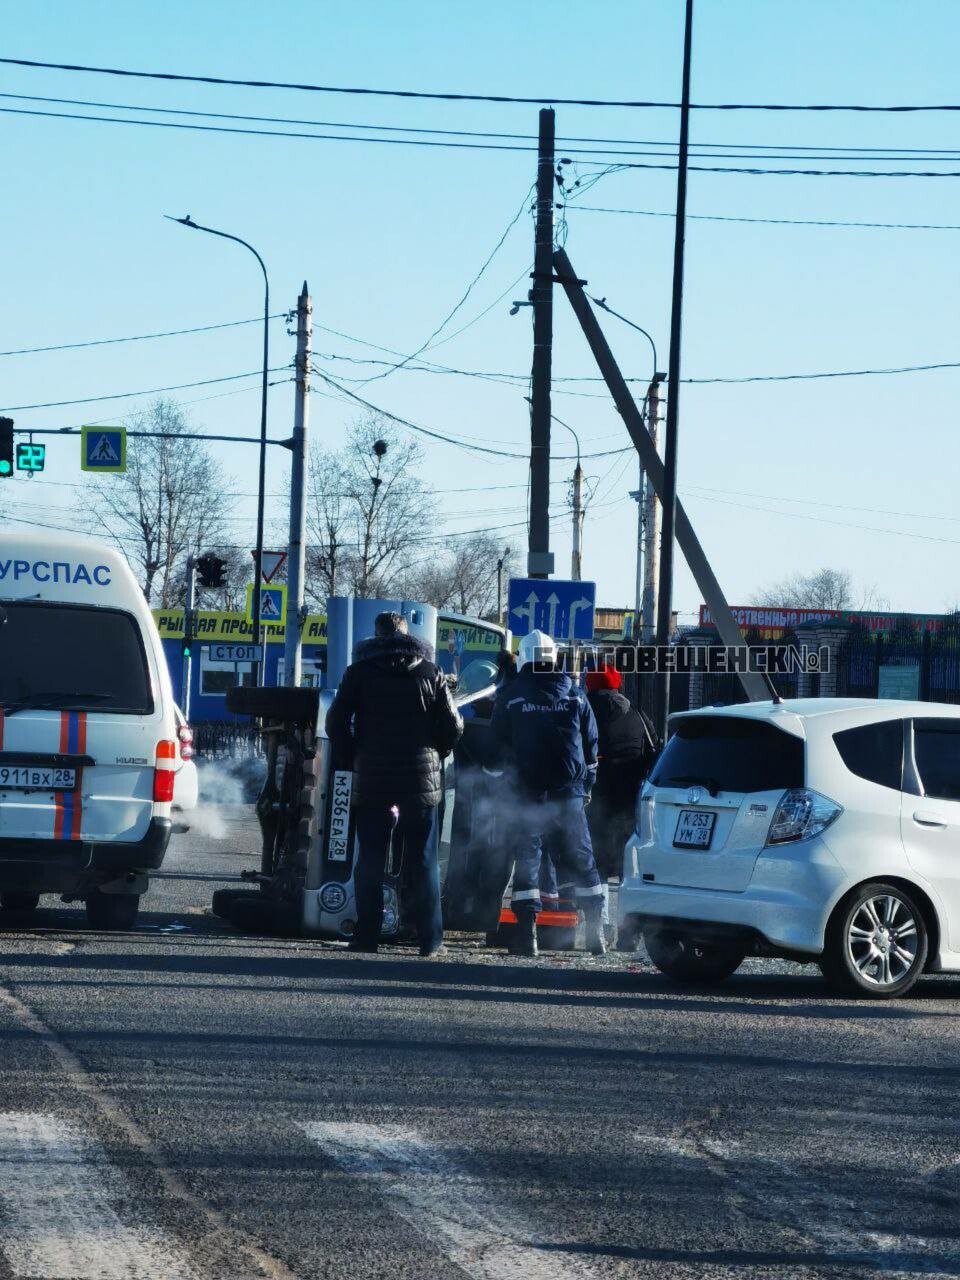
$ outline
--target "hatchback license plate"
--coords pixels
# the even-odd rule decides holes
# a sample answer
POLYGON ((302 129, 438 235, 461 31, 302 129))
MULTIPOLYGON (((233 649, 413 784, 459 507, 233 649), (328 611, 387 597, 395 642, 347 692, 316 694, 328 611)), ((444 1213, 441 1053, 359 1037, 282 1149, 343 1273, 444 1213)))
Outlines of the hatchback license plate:
POLYGON ((13 763, 0 765, 0 790, 10 789, 28 791, 44 791, 73 790, 76 786, 76 769, 70 768, 13 763))
POLYGON ((717 815, 713 812, 696 810, 681 810, 673 840, 674 847, 690 849, 709 849, 717 815))

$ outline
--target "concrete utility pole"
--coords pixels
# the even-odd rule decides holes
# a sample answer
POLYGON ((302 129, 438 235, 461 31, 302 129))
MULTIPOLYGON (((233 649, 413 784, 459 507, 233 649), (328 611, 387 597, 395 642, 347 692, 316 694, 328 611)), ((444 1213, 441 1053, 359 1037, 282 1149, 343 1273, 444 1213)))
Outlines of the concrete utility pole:
POLYGON ((553 263, 555 156, 555 114, 552 108, 542 108, 539 114, 539 128, 535 248, 533 283, 529 296, 533 307, 533 351, 531 397, 530 511, 527 572, 531 578, 546 578, 553 572, 554 562, 550 547, 549 509, 550 489, 551 394, 553 314, 553 263))
MULTIPOLYGON (((642 510, 643 552, 642 582, 639 606, 642 631, 638 630, 645 643, 653 643, 656 627, 657 597, 657 583, 659 572, 661 531, 660 524, 660 508, 655 489, 647 479, 642 510)), ((647 427, 654 449, 658 444, 660 401, 660 389, 664 375, 656 371, 648 390, 647 427)))
POLYGON ((295 413, 292 446, 287 593, 284 657, 285 685, 295 687, 300 684, 302 673, 301 619, 304 600, 305 548, 306 465, 309 422, 310 363, 312 330, 312 301, 304 281, 297 308, 297 344, 295 362, 295 413))
POLYGON ((583 471, 578 458, 573 479, 573 495, 572 499, 573 515, 573 531, 571 575, 573 580, 578 581, 582 579, 582 546, 584 517, 583 500, 583 471))
MULTIPOLYGON (((554 256, 558 277, 582 329, 615 405, 622 418, 644 466, 648 478, 661 500, 665 490, 665 466, 651 443, 644 419, 630 392, 565 250, 559 249, 554 256)), ((715 622, 723 644, 735 646, 743 644, 743 636, 682 505, 676 504, 676 524, 677 540, 715 622)), ((750 701, 768 700, 775 691, 768 675, 746 670, 738 675, 750 701)))
POLYGON ((188 723, 190 719, 192 671, 192 644, 195 625, 196 573, 196 558, 191 554, 186 561, 186 588, 184 614, 184 651, 182 667, 182 685, 181 698, 183 714, 188 723))

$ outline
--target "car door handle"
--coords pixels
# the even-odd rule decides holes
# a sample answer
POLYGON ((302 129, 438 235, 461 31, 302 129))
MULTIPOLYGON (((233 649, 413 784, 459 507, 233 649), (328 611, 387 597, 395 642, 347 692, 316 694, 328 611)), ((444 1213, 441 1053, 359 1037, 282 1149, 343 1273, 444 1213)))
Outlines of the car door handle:
POLYGON ((947 820, 937 813, 928 811, 919 810, 914 812, 913 817, 914 821, 919 825, 929 828, 944 829, 949 825, 947 820))

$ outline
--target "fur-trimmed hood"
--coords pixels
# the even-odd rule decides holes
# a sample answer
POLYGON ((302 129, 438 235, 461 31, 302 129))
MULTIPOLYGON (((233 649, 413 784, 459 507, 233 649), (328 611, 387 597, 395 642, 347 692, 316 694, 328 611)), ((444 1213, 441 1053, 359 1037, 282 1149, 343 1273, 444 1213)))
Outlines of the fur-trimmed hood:
POLYGON ((380 665, 395 669, 408 671, 413 669, 422 662, 434 663, 434 649, 429 643, 413 635, 398 634, 390 637, 371 637, 358 643, 355 650, 355 662, 374 661, 380 665))

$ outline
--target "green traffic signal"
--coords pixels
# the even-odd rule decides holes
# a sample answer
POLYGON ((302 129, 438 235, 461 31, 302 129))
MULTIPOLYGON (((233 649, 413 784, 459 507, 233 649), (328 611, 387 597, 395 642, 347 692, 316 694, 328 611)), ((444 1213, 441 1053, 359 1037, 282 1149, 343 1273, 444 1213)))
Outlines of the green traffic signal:
POLYGON ((6 417, 0 417, 0 477, 9 478, 13 475, 14 465, 14 420, 6 417))

